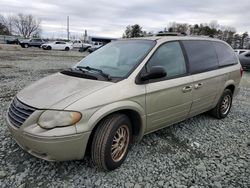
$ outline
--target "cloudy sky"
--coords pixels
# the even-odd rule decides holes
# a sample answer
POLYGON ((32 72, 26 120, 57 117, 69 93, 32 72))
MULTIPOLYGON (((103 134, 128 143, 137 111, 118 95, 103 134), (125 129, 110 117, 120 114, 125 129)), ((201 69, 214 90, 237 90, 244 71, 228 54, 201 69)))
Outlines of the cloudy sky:
POLYGON ((235 1, 225 0, 211 0, 207 1, 195 0, 88 0, 65 0, 67 1, 59 0, 0 0, 0 14, 7 15, 11 15, 19 13, 32 14, 42 20, 42 30, 44 36, 65 37, 66 35, 66 19, 68 15, 70 18, 70 31, 72 35, 82 35, 85 29, 87 29, 89 35, 93 35, 115 37, 121 37, 124 30, 127 25, 136 23, 141 25, 144 30, 156 32, 163 29, 164 27, 168 27, 170 22, 191 23, 189 24, 200 23, 208 23, 213 20, 217 20, 219 24, 234 27, 240 33, 246 31, 250 32, 250 5, 249 0, 239 0, 235 1))

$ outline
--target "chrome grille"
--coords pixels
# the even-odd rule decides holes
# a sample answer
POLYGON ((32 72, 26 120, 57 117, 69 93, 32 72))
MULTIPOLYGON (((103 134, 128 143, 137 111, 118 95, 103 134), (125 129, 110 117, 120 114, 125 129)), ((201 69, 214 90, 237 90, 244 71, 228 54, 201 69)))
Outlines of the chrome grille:
POLYGON ((24 122, 36 109, 25 104, 20 101, 15 97, 12 102, 9 108, 8 112, 8 116, 9 120, 15 127, 20 128, 21 126, 24 122))

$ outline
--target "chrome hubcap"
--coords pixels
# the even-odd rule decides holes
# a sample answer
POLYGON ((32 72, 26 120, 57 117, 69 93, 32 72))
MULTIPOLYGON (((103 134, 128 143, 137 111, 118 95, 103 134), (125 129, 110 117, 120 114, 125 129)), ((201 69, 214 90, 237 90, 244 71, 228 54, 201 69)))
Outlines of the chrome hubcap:
POLYGON ((127 126, 125 125, 124 125, 119 128, 118 129, 113 139, 111 150, 111 156, 113 160, 113 161, 117 162, 121 160, 124 156, 126 152, 128 147, 129 137, 129 130, 127 126))
POLYGON ((227 95, 223 98, 221 106, 221 112, 222 114, 226 114, 229 110, 231 105, 231 97, 228 95, 227 95))

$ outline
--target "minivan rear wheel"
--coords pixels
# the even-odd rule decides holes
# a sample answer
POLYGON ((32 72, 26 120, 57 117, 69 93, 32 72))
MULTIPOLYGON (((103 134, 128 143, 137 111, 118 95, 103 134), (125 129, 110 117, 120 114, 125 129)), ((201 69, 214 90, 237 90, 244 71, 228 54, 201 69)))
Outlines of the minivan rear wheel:
POLYGON ((225 89, 215 108, 214 107, 211 111, 211 114, 215 117, 219 119, 225 118, 229 113, 232 105, 232 91, 228 89, 225 89))
POLYGON ((94 164, 99 168, 106 170, 112 170, 118 168, 122 164, 125 159, 127 155, 129 146, 131 142, 131 124, 130 119, 126 115, 122 114, 112 114, 101 121, 98 126, 95 132, 92 143, 91 150, 91 157, 94 164))

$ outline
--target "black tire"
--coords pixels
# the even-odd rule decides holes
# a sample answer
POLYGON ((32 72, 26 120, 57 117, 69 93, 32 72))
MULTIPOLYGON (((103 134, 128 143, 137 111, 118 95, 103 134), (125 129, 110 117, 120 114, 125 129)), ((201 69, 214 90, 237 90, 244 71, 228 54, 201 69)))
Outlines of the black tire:
POLYGON ((100 122, 94 134, 91 149, 91 157, 93 162, 98 168, 103 169, 109 171, 118 168, 123 162, 126 158, 128 151, 128 149, 131 143, 132 137, 131 124, 130 120, 125 114, 113 114, 107 117, 100 122), (127 132, 127 140, 124 135, 124 139, 118 139, 121 131, 127 132), (111 150, 113 145, 113 151, 111 150))
POLYGON ((24 48, 28 48, 29 46, 29 44, 24 44, 24 46, 23 44, 24 48))
POLYGON ((233 95, 231 90, 227 89, 225 89, 216 106, 216 107, 211 110, 210 113, 212 115, 218 119, 222 119, 226 117, 229 113, 232 105, 232 101, 233 95), (228 102, 227 106, 225 106, 225 100, 228 100, 228 102))
POLYGON ((65 47, 65 51, 69 51, 71 49, 69 47, 65 47))
POLYGON ((47 50, 51 50, 52 48, 53 47, 49 46, 48 45, 47 50))

